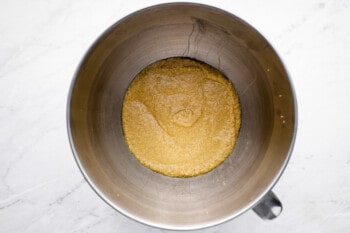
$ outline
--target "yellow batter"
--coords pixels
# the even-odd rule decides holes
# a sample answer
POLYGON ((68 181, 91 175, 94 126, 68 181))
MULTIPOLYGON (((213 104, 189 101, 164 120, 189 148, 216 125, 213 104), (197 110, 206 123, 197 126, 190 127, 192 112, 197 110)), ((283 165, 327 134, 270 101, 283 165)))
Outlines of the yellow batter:
POLYGON ((233 86, 220 72, 204 63, 184 58, 170 58, 151 64, 139 73, 130 85, 125 95, 122 110, 122 121, 125 139, 130 150, 137 159, 145 166, 161 174, 174 177, 191 177, 208 172, 216 167, 226 159, 233 149, 236 142, 241 123, 241 112, 238 98, 233 86))

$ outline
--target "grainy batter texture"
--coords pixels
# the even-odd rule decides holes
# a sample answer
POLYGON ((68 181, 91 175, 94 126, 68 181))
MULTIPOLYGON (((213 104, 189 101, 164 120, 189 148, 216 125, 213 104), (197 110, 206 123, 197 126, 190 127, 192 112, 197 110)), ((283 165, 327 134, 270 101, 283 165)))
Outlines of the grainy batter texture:
POLYGON ((216 167, 228 157, 236 143, 241 123, 241 114, 239 100, 232 84, 217 70, 201 62, 185 58, 170 58, 151 64, 139 73, 130 85, 125 95, 122 110, 122 121, 125 139, 128 146, 133 155, 145 166, 161 174, 174 177, 191 177, 208 172, 216 167))

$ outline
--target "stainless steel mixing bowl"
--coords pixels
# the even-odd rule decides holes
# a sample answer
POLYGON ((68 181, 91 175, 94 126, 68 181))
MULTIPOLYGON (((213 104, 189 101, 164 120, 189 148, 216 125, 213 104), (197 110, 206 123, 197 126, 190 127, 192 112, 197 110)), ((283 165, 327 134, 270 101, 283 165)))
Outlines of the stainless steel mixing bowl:
POLYGON ((233 218, 252 208, 263 218, 272 218, 276 216, 271 206, 281 207, 279 202, 270 190, 283 172, 291 153, 296 132, 296 101, 288 75, 280 59, 269 43, 254 28, 235 16, 222 10, 204 5, 184 3, 173 3, 150 7, 127 16, 109 28, 90 48, 80 65, 73 80, 68 101, 67 113, 68 133, 75 158, 86 180, 101 198, 118 211, 140 222, 158 227, 170 229, 195 229, 215 225, 233 218), (233 152, 225 162, 209 173, 191 178, 172 178, 158 174, 141 165, 130 152, 124 140, 121 123, 121 110, 124 93, 132 80, 147 65, 161 59, 178 56, 190 57, 204 62, 220 70, 232 81, 239 95, 242 111, 242 124, 237 144, 233 152))

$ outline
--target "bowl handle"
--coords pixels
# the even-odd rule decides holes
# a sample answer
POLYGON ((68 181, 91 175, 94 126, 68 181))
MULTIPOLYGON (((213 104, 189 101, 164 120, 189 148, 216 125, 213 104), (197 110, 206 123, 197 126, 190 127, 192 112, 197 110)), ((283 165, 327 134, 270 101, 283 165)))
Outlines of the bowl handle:
POLYGON ((253 209, 256 214, 261 218, 265 220, 271 220, 275 218, 281 214, 282 210, 283 209, 282 204, 275 194, 271 191, 269 191, 262 199, 253 209))

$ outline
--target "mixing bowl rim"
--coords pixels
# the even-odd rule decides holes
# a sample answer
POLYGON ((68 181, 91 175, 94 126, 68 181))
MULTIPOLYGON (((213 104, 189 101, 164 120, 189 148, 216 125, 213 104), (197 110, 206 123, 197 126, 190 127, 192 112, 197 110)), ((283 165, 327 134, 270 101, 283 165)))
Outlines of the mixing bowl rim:
POLYGON ((258 31, 248 23, 237 16, 229 12, 214 6, 199 3, 189 2, 172 2, 153 5, 135 11, 119 19, 100 34, 89 47, 81 59, 72 79, 68 93, 66 108, 66 121, 69 143, 75 160, 84 178, 97 195, 105 202, 114 209, 125 216, 142 224, 162 229, 177 230, 196 230, 215 226, 236 218, 257 205, 262 199, 274 186, 277 183, 285 169, 290 159, 294 146, 296 138, 298 121, 298 113, 297 102, 294 85, 290 77, 291 77, 281 57, 277 52, 269 41, 258 31), (137 15, 155 8, 166 7, 169 6, 196 6, 202 8, 207 8, 234 18, 250 28, 261 38, 267 42, 281 63, 287 76, 292 95, 294 107, 294 123, 293 134, 288 152, 284 162, 280 169, 265 190, 255 199, 239 211, 219 219, 195 225, 188 225, 164 224, 159 222, 147 220, 146 218, 141 218, 134 215, 116 205, 106 197, 102 191, 98 188, 90 178, 80 160, 78 152, 76 150, 71 130, 70 114, 71 102, 74 88, 79 72, 87 59, 103 39, 120 24, 137 15))

